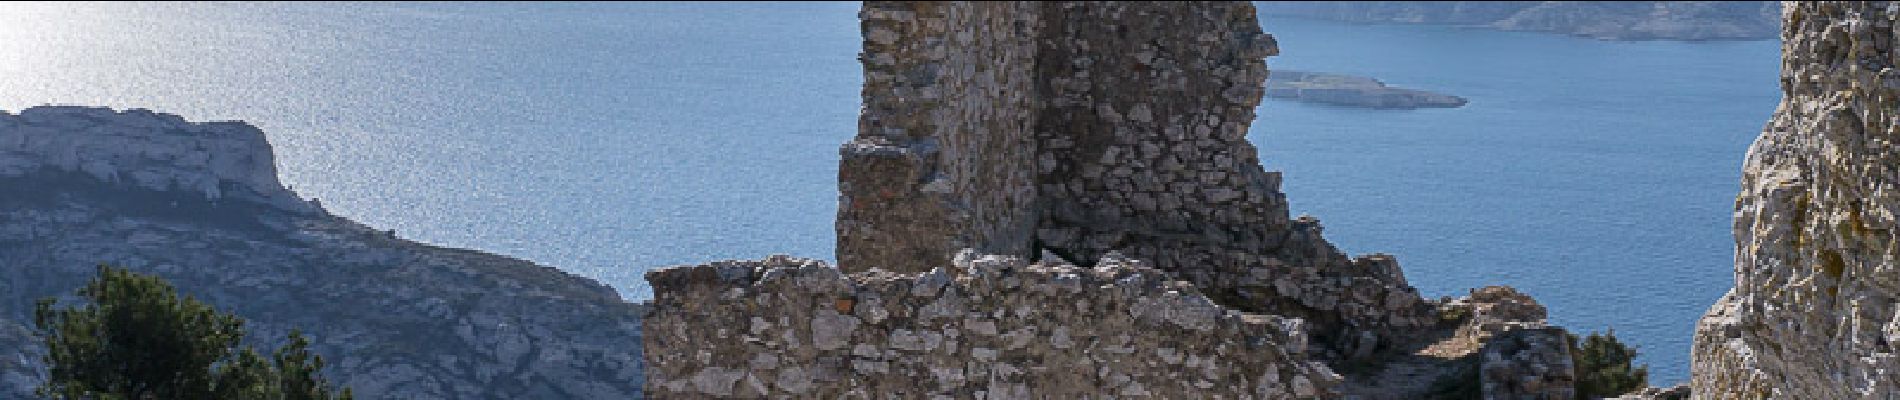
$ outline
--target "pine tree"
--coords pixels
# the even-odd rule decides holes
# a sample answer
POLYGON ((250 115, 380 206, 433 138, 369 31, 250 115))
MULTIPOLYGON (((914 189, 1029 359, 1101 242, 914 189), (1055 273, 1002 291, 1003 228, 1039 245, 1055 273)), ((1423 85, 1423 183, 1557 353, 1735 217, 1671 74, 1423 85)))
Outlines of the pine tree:
POLYGON ((1613 329, 1604 334, 1592 333, 1580 342, 1575 335, 1570 335, 1571 350, 1576 370, 1576 392, 1579 399, 1592 399, 1617 396, 1639 390, 1647 386, 1647 366, 1632 366, 1638 351, 1622 343, 1615 337, 1613 329))
POLYGON ((319 373, 323 365, 322 357, 307 352, 308 340, 298 331, 293 330, 289 336, 289 343, 276 351, 273 357, 274 367, 277 372, 278 382, 276 387, 281 391, 283 400, 305 400, 350 399, 349 390, 343 390, 340 396, 332 391, 327 382, 320 377, 319 373))
POLYGON ((351 398, 348 389, 334 393, 319 373, 323 360, 307 351, 308 342, 300 333, 292 332, 288 344, 268 359, 249 348, 238 348, 244 337, 243 320, 189 297, 180 298, 172 286, 159 278, 101 265, 97 277, 76 292, 89 302, 77 308, 56 308, 54 298, 39 300, 33 317, 47 350, 44 360, 50 369, 47 381, 37 390, 40 395, 56 399, 142 400, 150 399, 319 400, 351 398))

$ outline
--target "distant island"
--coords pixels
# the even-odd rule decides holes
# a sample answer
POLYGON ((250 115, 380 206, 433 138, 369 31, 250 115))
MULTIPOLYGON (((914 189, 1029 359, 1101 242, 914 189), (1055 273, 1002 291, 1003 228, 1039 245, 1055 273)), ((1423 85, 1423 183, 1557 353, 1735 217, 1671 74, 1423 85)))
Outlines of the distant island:
POLYGON ((1284 70, 1270 71, 1265 95, 1270 98, 1284 99, 1343 106, 1385 109, 1448 108, 1462 107, 1468 101, 1461 97, 1418 90, 1390 87, 1373 78, 1327 73, 1284 70))
POLYGON ((1780 33, 1780 5, 1770 1, 1643 1, 1621 2, 1599 1, 1517 1, 1495 2, 1469 1, 1436 2, 1430 1, 1386 1, 1346 2, 1320 1, 1255 2, 1260 14, 1367 23, 1434 24, 1483 27, 1502 30, 1549 32, 1607 40, 1750 40, 1777 38, 1780 33))

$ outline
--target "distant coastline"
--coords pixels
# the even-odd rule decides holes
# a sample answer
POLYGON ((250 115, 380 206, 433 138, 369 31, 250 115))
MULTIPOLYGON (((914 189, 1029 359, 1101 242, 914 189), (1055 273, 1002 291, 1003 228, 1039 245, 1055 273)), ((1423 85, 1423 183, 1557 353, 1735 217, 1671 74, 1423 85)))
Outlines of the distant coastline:
POLYGON ((1476 2, 1384 1, 1378 2, 1277 1, 1254 3, 1262 15, 1294 17, 1360 23, 1454 25, 1513 31, 1549 32, 1605 40, 1627 41, 1642 40, 1761 40, 1778 38, 1780 33, 1780 7, 1778 3, 1765 1, 1523 2, 1476 2))

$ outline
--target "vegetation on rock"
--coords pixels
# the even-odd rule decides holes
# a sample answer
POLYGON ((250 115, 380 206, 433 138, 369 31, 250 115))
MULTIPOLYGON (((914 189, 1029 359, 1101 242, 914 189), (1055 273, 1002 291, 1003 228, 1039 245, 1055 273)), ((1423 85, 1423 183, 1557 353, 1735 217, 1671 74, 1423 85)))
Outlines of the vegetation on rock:
POLYGON ((80 307, 56 308, 54 298, 39 300, 33 319, 47 350, 44 360, 50 369, 47 380, 38 390, 39 395, 59 399, 141 400, 146 399, 215 399, 298 400, 351 399, 349 389, 334 390, 319 374, 324 361, 307 350, 308 342, 299 332, 292 331, 285 346, 266 356, 250 348, 238 348, 244 337, 243 320, 189 297, 181 298, 170 284, 159 278, 101 264, 96 277, 76 293, 90 302, 80 307))
POLYGON ((1581 340, 1575 335, 1570 335, 1570 350, 1575 364, 1577 380, 1575 387, 1578 399, 1592 399, 1616 396, 1647 388, 1647 365, 1634 366, 1633 361, 1637 354, 1637 350, 1622 343, 1616 338, 1613 329, 1603 334, 1592 333, 1581 340))

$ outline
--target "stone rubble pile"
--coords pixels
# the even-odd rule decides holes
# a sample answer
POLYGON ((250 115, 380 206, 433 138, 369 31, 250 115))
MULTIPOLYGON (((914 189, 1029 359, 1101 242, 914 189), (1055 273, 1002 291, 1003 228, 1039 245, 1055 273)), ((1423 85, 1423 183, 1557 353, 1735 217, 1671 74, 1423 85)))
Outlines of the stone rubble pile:
POLYGON ((1560 327, 1512 329, 1489 338, 1479 353, 1480 367, 1480 380, 1485 399, 1508 400, 1567 400, 1576 398, 1574 363, 1568 349, 1568 333, 1560 327))

